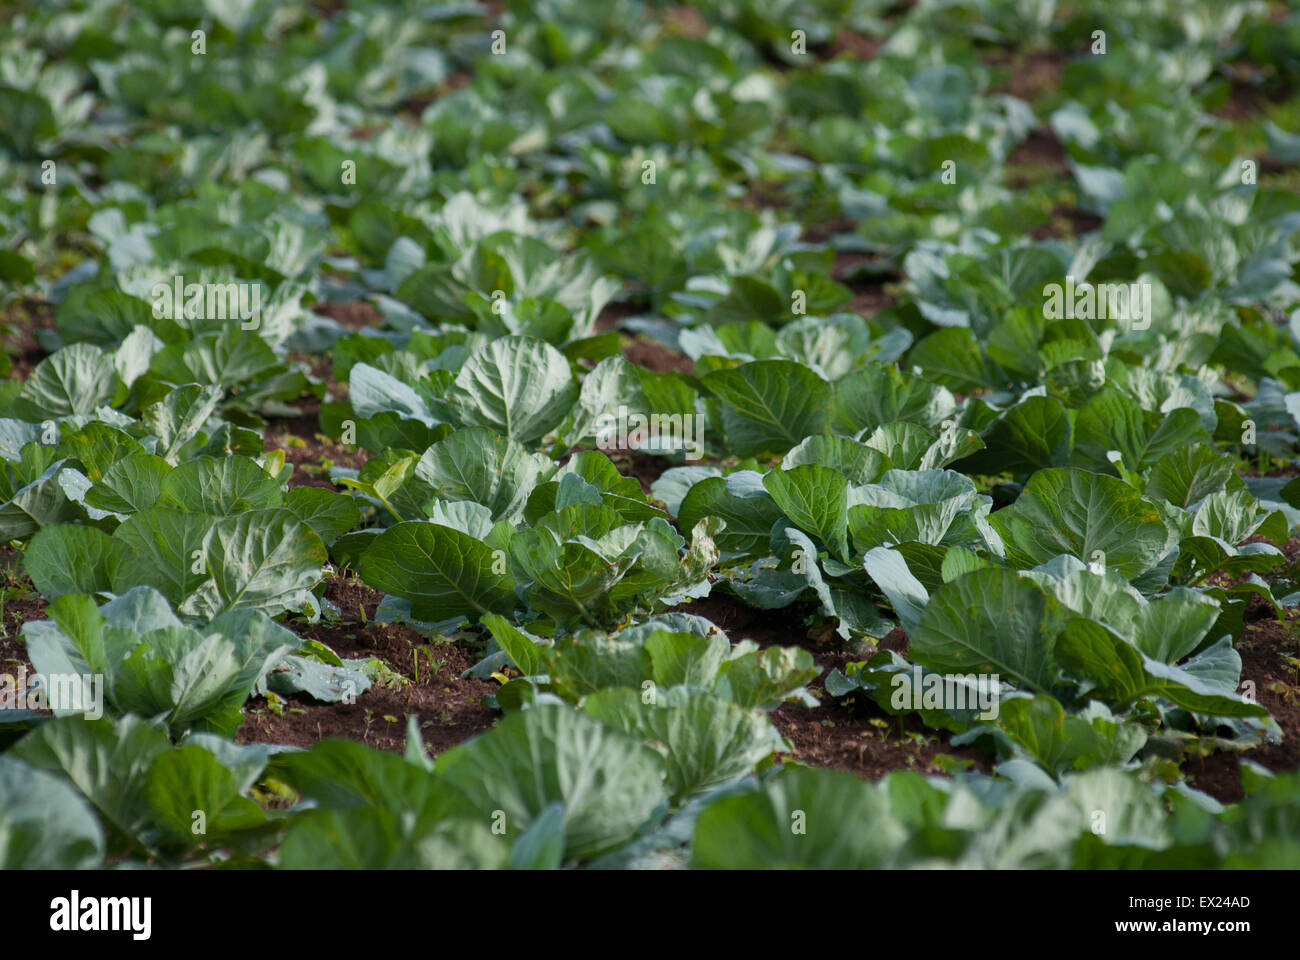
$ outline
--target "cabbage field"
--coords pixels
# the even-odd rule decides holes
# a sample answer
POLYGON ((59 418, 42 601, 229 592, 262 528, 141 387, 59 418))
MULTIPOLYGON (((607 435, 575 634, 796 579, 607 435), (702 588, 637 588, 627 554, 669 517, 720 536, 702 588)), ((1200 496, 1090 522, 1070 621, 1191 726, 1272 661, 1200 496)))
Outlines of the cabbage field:
POLYGON ((0 856, 0 868, 547 869, 963 868, 1110 869, 1300 868, 1300 3, 1271 0, 494 0, 20 0, 0 6, 0 856))

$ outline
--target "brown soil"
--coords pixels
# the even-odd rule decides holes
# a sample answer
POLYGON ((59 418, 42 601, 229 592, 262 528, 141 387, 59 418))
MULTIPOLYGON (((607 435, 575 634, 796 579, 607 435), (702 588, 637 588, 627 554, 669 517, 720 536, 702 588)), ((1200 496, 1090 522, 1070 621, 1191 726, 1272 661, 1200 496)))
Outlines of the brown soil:
POLYGON ((1254 461, 1249 461, 1239 470, 1240 475, 1247 477, 1288 477, 1300 475, 1300 462, 1291 462, 1283 464, 1273 463, 1267 471, 1261 472, 1257 469, 1254 461))
POLYGON ((1042 94, 1058 88, 1069 56, 1063 51, 1053 50, 1026 53, 997 50, 984 59, 991 66, 1009 69, 1010 76, 1006 83, 990 89, 989 94, 1007 93, 1031 104, 1042 94))
POLYGON ((22 671, 35 672, 20 632, 24 623, 46 619, 47 601, 37 593, 28 578, 18 572, 20 557, 17 551, 9 547, 0 547, 0 589, 4 590, 2 610, 0 617, 0 673, 16 678, 22 671))
POLYGON ((333 378, 333 361, 332 354, 308 354, 300 352, 294 352, 289 355, 289 360, 304 364, 308 369, 312 377, 326 382, 326 398, 332 400, 346 400, 348 393, 348 386, 346 382, 340 383, 333 378))
POLYGON ((39 300, 29 299, 13 304, 0 315, 0 328, 8 327, 3 346, 11 361, 12 369, 7 378, 25 381, 35 367, 47 354, 39 345, 35 336, 35 329, 54 329, 54 305, 39 300))
POLYGON ((383 593, 368 586, 358 579, 340 576, 334 576, 326 582, 324 596, 339 608, 346 623, 360 621, 366 623, 373 621, 378 607, 383 598, 383 593))
POLYGON ((700 11, 689 5, 682 4, 671 7, 662 16, 662 22, 666 33, 679 35, 692 38, 696 38, 704 36, 710 28, 710 23, 700 11))
POLYGON ((841 26, 829 45, 827 53, 830 58, 842 57, 863 62, 874 59, 884 44, 886 38, 869 36, 841 26))
POLYGON ((1189 759, 1184 762, 1183 770, 1189 785, 1213 797, 1222 803, 1235 803, 1244 798, 1244 790, 1242 786, 1240 772, 1240 759, 1234 752, 1218 751, 1206 757, 1189 759))
POLYGON ((400 104, 401 108, 414 114, 418 119, 429 105, 441 97, 468 86, 472 79, 472 74, 464 70, 459 70, 450 75, 444 83, 433 89, 411 96, 400 104))
POLYGON ((896 282, 897 277, 866 276, 858 279, 855 274, 863 264, 874 262, 876 258, 868 254, 856 253, 838 253, 836 257, 831 277, 849 288, 853 294, 853 298, 845 309, 868 318, 880 311, 897 303, 895 295, 886 289, 887 284, 896 282))
POLYGON ((10 597, 5 598, 3 614, 3 628, 0 632, 0 673, 9 673, 14 665, 20 664, 31 670, 31 663, 27 653, 26 645, 20 634, 23 624, 36 620, 46 619, 46 601, 33 591, 29 596, 17 599, 10 597))
POLYGON ((748 606, 732 596, 717 593, 705 598, 692 600, 671 608, 673 612, 682 612, 705 617, 725 632, 733 643, 745 639, 752 640, 764 649, 770 646, 803 646, 813 653, 816 646, 825 646, 829 641, 839 642, 831 629, 828 642, 824 626, 811 628, 804 624, 805 609, 799 605, 773 610, 762 610, 748 606))
MULTIPOLYGON (((1049 126, 1043 125, 1029 134, 1007 158, 1005 166, 1007 187, 1021 189, 1048 181, 1062 180, 1072 183, 1067 150, 1049 126)), ((1102 224, 1102 219, 1078 209, 1075 204, 1067 202, 1057 204, 1050 212, 1048 222, 1030 231, 1030 236, 1037 240, 1072 237, 1092 231, 1102 224)))
POLYGON ((883 638, 876 645, 878 649, 886 649, 894 651, 904 656, 910 649, 910 638, 904 629, 900 626, 896 626, 883 638))
MULTIPOLYGON (((689 374, 693 371, 693 361, 688 357, 645 337, 630 334, 620 337, 621 351, 624 357, 632 363, 656 372, 666 372, 677 371, 689 374)), ((605 306, 596 321, 593 333, 598 334, 617 330, 624 319, 642 314, 642 310, 628 301, 612 301, 605 306)))
POLYGON ((897 300, 893 294, 886 292, 882 284, 856 284, 850 285, 854 293, 854 298, 848 305, 847 309, 865 318, 870 318, 880 311, 896 304, 897 300))
POLYGON ((603 309, 596 321, 593 333, 602 333, 617 330, 621 321, 627 317, 636 316, 640 311, 633 305, 625 301, 611 301, 603 309))
POLYGON ((695 363, 687 356, 674 351, 661 344, 647 338, 638 336, 625 339, 621 353, 632 363, 655 372, 680 372, 691 375, 695 363))
MULTIPOLYGON (((0 622, 0 659, 8 655, 3 644, 7 638, 16 637, 24 623, 34 620, 45 619, 47 602, 36 590, 30 580, 22 571, 22 552, 4 544, 0 549, 0 588, 3 592, 2 622, 0 622)), ((21 641, 17 641, 19 649, 26 655, 21 641)))
POLYGON ((1281 623, 1271 619, 1247 624, 1245 634, 1235 645, 1243 660, 1242 680, 1254 682, 1257 701, 1267 709, 1283 731, 1282 743, 1255 747, 1240 756, 1223 750, 1203 759, 1193 758, 1184 763, 1191 785, 1208 793, 1222 802, 1236 802, 1244 796, 1240 776, 1240 758, 1248 759, 1276 772, 1288 772, 1300 769, 1300 670, 1282 661, 1281 656, 1300 657, 1300 620, 1295 619, 1300 611, 1289 610, 1287 620, 1281 623))
MULTIPOLYGON (((1294 563, 1300 556, 1300 537, 1291 537, 1287 542, 1279 547, 1282 552, 1289 562, 1294 563)), ((1260 542, 1273 544, 1273 542, 1261 534, 1253 534, 1242 543, 1256 543, 1260 542)), ((1262 601, 1252 596, 1251 603, 1252 607, 1257 603, 1260 610, 1265 611, 1270 610, 1262 601)), ((1266 580, 1272 577, 1265 577, 1266 580)))
POLYGON ((849 252, 840 252, 836 254, 832 270, 833 278, 842 283, 853 283, 858 272, 864 268, 880 262, 879 258, 869 253, 849 252))
POLYGON ((495 682, 459 678, 478 658, 456 642, 430 642, 411 626, 374 623, 371 619, 382 594, 355 583, 336 579, 327 586, 326 596, 339 606, 346 620, 338 625, 292 624, 298 634, 327 644, 343 658, 377 657, 408 681, 396 686, 374 685, 352 703, 323 704, 301 694, 285 698, 280 715, 273 712, 264 700, 250 701, 246 708, 247 717, 236 737, 238 743, 274 743, 305 747, 325 738, 345 738, 397 753, 406 749, 406 716, 418 715, 427 750, 432 757, 490 728, 497 714, 482 701, 499 687, 495 682), (361 622, 357 607, 365 608, 367 622, 361 622))
POLYGON ((1069 204, 1060 204, 1053 208, 1048 222, 1029 231, 1029 236, 1036 240, 1068 238, 1085 234, 1099 228, 1104 222, 1102 218, 1082 211, 1069 204))
POLYGON ((1225 102, 1210 112, 1235 124, 1250 120, 1264 113, 1270 105, 1281 103, 1288 99, 1292 91, 1290 87, 1279 82, 1274 68, 1246 63, 1222 64, 1220 69, 1230 84, 1230 94, 1225 102))
MULTIPOLYGON (((1272 620, 1274 616, 1273 609, 1257 596, 1251 596, 1248 602, 1243 619, 1248 623, 1263 620, 1272 620)), ((1247 581, 1248 577, 1231 575, 1222 571, 1215 571, 1204 579, 1208 585, 1228 587, 1247 581)), ((1279 548, 1289 564, 1295 564, 1300 554, 1300 538, 1293 537, 1279 548)), ((1277 546, 1272 540, 1260 534, 1254 534, 1244 540, 1243 543, 1267 543, 1277 546)), ((1278 576, 1285 571, 1287 567, 1282 566, 1265 573, 1261 577, 1267 582, 1271 582, 1278 576)))
POLYGON ((748 191, 739 202, 739 206, 745 209, 757 212, 765 208, 782 209, 789 207, 790 201, 781 184, 764 181, 755 181, 750 183, 748 191))
POLYGON ((1044 125, 1032 131, 1007 158, 1006 165, 1009 169, 1008 187, 1021 187, 1044 178, 1041 171, 1048 170, 1051 174, 1064 177, 1068 176, 1068 153, 1051 128, 1044 125), (1027 170, 1032 170, 1034 174, 1028 175, 1027 170))
POLYGON ((323 301, 312 304, 312 310, 316 313, 330 318, 353 331, 381 325, 384 317, 377 308, 365 301, 323 301))
POLYGON ((358 468, 368 459, 364 452, 350 450, 320 432, 318 416, 319 403, 308 403, 303 413, 295 418, 277 418, 269 421, 264 432, 264 445, 267 450, 284 450, 286 462, 293 464, 294 470, 289 482, 289 486, 313 486, 331 489, 337 489, 330 480, 324 463, 327 459, 336 465, 358 468))
MULTIPOLYGON (((1190 784, 1223 802, 1235 802, 1244 796, 1240 776, 1240 759, 1244 757, 1276 772, 1300 770, 1300 670, 1285 661, 1281 657, 1300 657, 1300 609, 1287 609, 1283 621, 1276 620, 1271 606, 1258 597, 1252 597, 1244 613, 1245 631, 1233 645, 1242 658, 1242 681, 1253 683, 1257 702, 1266 708, 1282 729, 1282 743, 1255 747, 1240 756, 1230 751, 1220 751, 1205 757, 1192 756, 1184 761, 1184 772, 1188 775, 1190 784)), ((1294 565, 1300 556, 1300 537, 1291 537, 1281 549, 1289 565, 1294 565)), ((1211 583, 1227 587, 1243 579, 1216 574, 1206 579, 1211 583)), ((1253 535, 1244 542, 1271 542, 1259 535, 1253 535)), ((1265 580, 1272 580, 1277 572, 1263 575, 1265 580)))
POLYGON ((1231 82, 1231 92, 1224 103, 1209 112, 1236 124, 1245 122, 1264 111, 1267 101, 1263 94, 1254 85, 1234 78, 1231 82))
MULTIPOLYGON (((894 770, 911 768, 926 774, 941 774, 945 771, 934 760, 941 753, 953 753, 987 772, 990 768, 982 752, 975 748, 944 749, 948 734, 925 729, 916 717, 904 718, 901 733, 899 719, 886 713, 866 697, 831 698, 824 690, 824 681, 831 670, 870 656, 869 646, 858 652, 845 651, 834 631, 834 622, 817 616, 811 628, 804 621, 808 608, 801 605, 766 611, 748 607, 734 598, 720 594, 673 607, 677 611, 704 616, 727 633, 732 642, 748 639, 762 647, 799 645, 810 651, 822 673, 808 688, 822 703, 814 709, 788 701, 772 712, 773 723, 794 748, 793 759, 810 766, 847 770, 873 781, 894 770)), ((880 643, 896 649, 906 649, 906 634, 898 628, 880 643)))
POLYGON ((982 752, 973 746, 954 748, 947 745, 949 733, 926 729, 914 715, 900 719, 885 712, 866 696, 849 696, 839 699, 831 698, 821 686, 832 666, 840 666, 856 658, 840 654, 834 663, 825 663, 822 675, 809 689, 823 702, 815 710, 793 702, 784 703, 773 713, 773 723, 794 748, 793 759, 808 766, 845 770, 871 781, 877 780, 896 770, 911 769, 926 775, 943 775, 949 772, 935 761, 941 755, 955 756, 981 772, 991 772, 991 766, 982 752))
MULTIPOLYGON (((787 702, 774 712, 773 721, 795 749, 794 758, 807 765, 849 770, 874 781, 893 770, 911 768, 930 775, 945 772, 934 761, 939 754, 953 754, 987 773, 992 767, 977 747, 947 748, 948 733, 927 728, 914 716, 904 718, 900 731, 899 719, 886 713, 866 696, 833 699, 824 693, 824 682, 829 670, 866 657, 870 651, 849 652, 841 649, 831 623, 821 619, 811 628, 803 621, 808 609, 797 606, 773 611, 759 611, 721 593, 672 608, 706 617, 725 631, 733 642, 750 638, 762 647, 800 645, 812 653, 823 674, 809 687, 823 703, 817 709, 787 702)), ((1254 610, 1247 612, 1246 636, 1236 645, 1243 658, 1243 680, 1254 681, 1257 697, 1283 729, 1283 743, 1251 749, 1244 756, 1274 771, 1300 770, 1300 675, 1278 655, 1300 656, 1300 611, 1291 611, 1285 624, 1263 619, 1254 610)), ((1242 796, 1238 756, 1220 751, 1202 759, 1188 759, 1185 768, 1191 784, 1224 802, 1233 802, 1242 796)), ((910 644, 905 631, 897 627, 876 646, 906 654, 910 644)), ((1287 549, 1300 554, 1300 539, 1293 539, 1287 549)))
MULTIPOLYGON (((319 418, 320 400, 312 395, 300 403, 301 412, 297 417, 269 419, 264 434, 264 447, 268 450, 280 449, 285 452, 286 462, 294 464, 294 472, 289 481, 289 486, 315 486, 334 489, 323 463, 326 459, 333 464, 356 468, 361 466, 368 457, 363 450, 352 451, 320 432, 319 418)), ((326 381, 326 400, 342 400, 347 398, 347 385, 333 379, 332 360, 329 356, 295 355, 294 359, 307 363, 314 378, 326 381)))
MULTIPOLYGON (((622 451, 611 454, 611 460, 622 475, 636 478, 645 493, 649 495, 651 485, 668 469, 675 464, 665 457, 656 456, 639 451, 622 451)), ((685 533, 689 536, 689 530, 685 533)))
MULTIPOLYGON (((926 774, 938 775, 945 772, 934 760, 940 753, 952 753, 987 773, 991 768, 982 752, 973 747, 945 749, 948 733, 926 729, 915 716, 901 720, 886 713, 866 696, 833 698, 825 692, 824 682, 831 670, 865 658, 872 652, 869 645, 854 653, 843 649, 832 622, 819 617, 811 628, 804 623, 805 609, 798 605, 778 610, 764 611, 751 608, 731 597, 718 594, 673 609, 704 616, 724 630, 733 642, 749 638, 761 647, 799 645, 812 652, 821 674, 808 688, 822 703, 814 709, 794 702, 785 702, 772 713, 773 723, 793 747, 793 759, 810 766, 846 770, 873 781, 894 770, 911 768, 926 774)), ((880 646, 907 650, 907 635, 898 628, 880 642, 880 646)))
MULTIPOLYGON (((676 465, 673 460, 636 450, 601 450, 608 458, 622 476, 637 479, 644 493, 649 494, 652 484, 668 469, 676 465)), ((565 464, 574 454, 593 449, 589 447, 578 446, 573 448, 557 461, 560 465, 565 464)))
POLYGON ((856 230, 858 222, 848 218, 836 218, 820 223, 804 225, 802 239, 809 243, 825 243, 834 235, 840 233, 850 233, 856 230))

